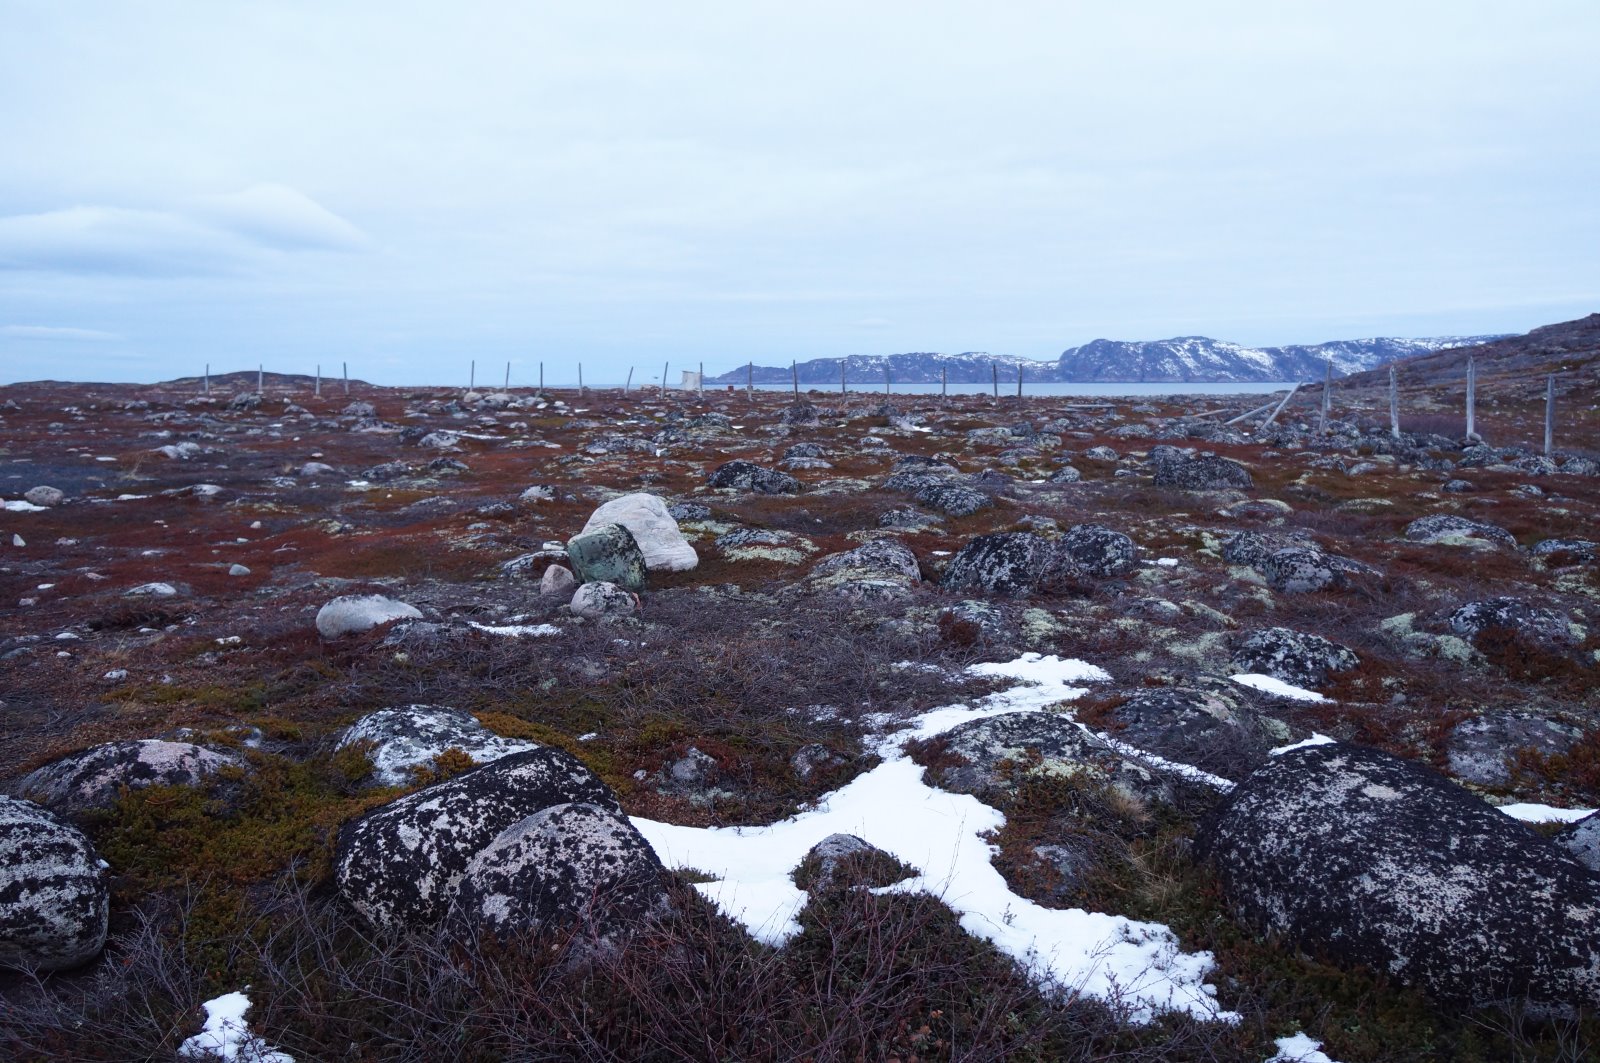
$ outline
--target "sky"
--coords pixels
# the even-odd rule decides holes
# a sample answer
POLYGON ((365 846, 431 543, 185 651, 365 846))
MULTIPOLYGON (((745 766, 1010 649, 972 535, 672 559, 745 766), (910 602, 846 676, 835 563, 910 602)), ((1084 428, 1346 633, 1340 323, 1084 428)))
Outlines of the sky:
POLYGON ((567 379, 580 361, 589 382, 651 379, 665 362, 716 370, 843 354, 978 350, 1046 359, 1093 338, 1148 339, 1197 334, 1258 345, 1363 337, 1516 332, 1600 310, 1600 9, 1594 0, 1291 3, 831 2, 364 3, 0 0, 0 379, 151 380, 246 368, 338 372, 382 383, 460 383, 474 359, 483 377, 567 379))

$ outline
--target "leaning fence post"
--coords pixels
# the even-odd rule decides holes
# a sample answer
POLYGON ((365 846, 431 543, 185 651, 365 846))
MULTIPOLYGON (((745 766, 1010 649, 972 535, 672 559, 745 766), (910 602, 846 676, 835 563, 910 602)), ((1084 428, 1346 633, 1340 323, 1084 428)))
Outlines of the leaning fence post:
POLYGON ((1391 436, 1395 439, 1400 439, 1400 425, 1398 403, 1397 380, 1395 367, 1391 365, 1389 369, 1389 405, 1391 436))
POLYGON ((1261 427, 1264 429, 1274 423, 1277 417, 1287 405, 1297 391, 1300 383, 1295 382, 1292 386, 1288 393, 1273 409, 1270 415, 1266 418, 1261 427))
POLYGON ((1547 376, 1547 385, 1543 452, 1546 457, 1552 456, 1553 444, 1554 412, 1555 403, 1554 373, 1547 376))
POLYGON ((625 383, 623 391, 624 397, 628 394, 634 369, 630 365, 625 383))
POLYGON ((1475 403, 1476 383, 1475 360, 1470 354, 1467 365, 1466 406, 1466 438, 1469 442, 1477 438, 1475 423, 1475 403))
POLYGON ((664 398, 668 387, 668 371, 670 367, 670 361, 664 362, 664 366, 661 381, 661 393, 664 398))

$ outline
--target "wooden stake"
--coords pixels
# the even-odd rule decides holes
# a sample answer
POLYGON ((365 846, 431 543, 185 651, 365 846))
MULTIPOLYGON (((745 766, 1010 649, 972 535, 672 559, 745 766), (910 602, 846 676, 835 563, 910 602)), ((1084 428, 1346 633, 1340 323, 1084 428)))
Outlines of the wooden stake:
POLYGON ((343 385, 343 390, 346 397, 349 395, 349 383, 347 362, 342 363, 343 385))
POLYGON ((889 367, 886 365, 884 370, 885 380, 885 393, 886 397, 890 395, 891 389, 891 379, 889 367))
POLYGON ((1018 368, 1017 397, 1019 401, 1023 398, 1023 367, 1019 364, 1018 368))
POLYGON ((1554 373, 1547 376, 1547 388, 1544 433, 1543 453, 1547 458, 1552 455, 1553 447, 1554 414, 1555 404, 1554 373))
POLYGON ((509 377, 511 364, 508 360, 506 364, 505 374, 503 387, 503 391, 509 391, 509 377))
POLYGON ((703 397, 704 391, 704 367, 703 361, 699 363, 697 382, 697 394, 703 397))
POLYGON ((624 396, 628 394, 631 383, 631 379, 634 369, 630 366, 624 386, 624 396))
POLYGON ((542 396, 544 392, 544 366, 542 360, 539 364, 539 392, 542 396))
POLYGON ((320 364, 317 364, 316 369, 314 392, 315 397, 320 398, 321 390, 320 364))
POLYGON ((941 366, 941 397, 946 399, 948 395, 947 388, 947 366, 941 366))
POLYGON ((1389 408, 1392 439, 1400 439, 1400 426, 1398 402, 1397 380, 1395 367, 1391 365, 1389 371, 1389 408))
POLYGON ((798 401, 799 396, 797 366, 797 362, 792 359, 791 367, 794 398, 798 401))
POLYGON ((1327 435, 1331 401, 1331 358, 1326 363, 1325 380, 1321 404, 1321 412, 1319 426, 1319 434, 1327 435))
POLYGON ((577 365, 578 389, 580 397, 584 394, 584 388, 582 366, 580 361, 577 365))
POLYGON ((998 400, 998 372, 996 363, 991 362, 993 392, 993 396, 996 401, 998 400))
POLYGON ((668 387, 668 371, 670 367, 670 361, 664 363, 664 367, 661 382, 661 393, 664 398, 668 387))
POLYGON ((474 391, 475 385, 475 359, 469 362, 469 385, 468 392, 474 391))
POLYGON ((753 404, 754 400, 753 377, 753 361, 747 364, 747 397, 753 404))
POLYGON ((1244 421, 1258 414, 1265 412, 1274 407, 1276 400, 1273 400, 1224 422, 1224 426, 1230 426, 1244 421))
POLYGON ((844 359, 840 359, 840 377, 841 395, 846 394, 846 364, 844 359))
POLYGON ((211 391, 209 377, 209 363, 207 363, 205 367, 204 388, 204 394, 209 396, 211 391))
POLYGON ((264 394, 264 376, 263 367, 258 362, 258 394, 264 394))
POLYGON ((1466 439, 1470 442, 1478 438, 1475 426, 1475 406, 1476 384, 1475 359, 1469 355, 1467 366, 1466 407, 1466 439))

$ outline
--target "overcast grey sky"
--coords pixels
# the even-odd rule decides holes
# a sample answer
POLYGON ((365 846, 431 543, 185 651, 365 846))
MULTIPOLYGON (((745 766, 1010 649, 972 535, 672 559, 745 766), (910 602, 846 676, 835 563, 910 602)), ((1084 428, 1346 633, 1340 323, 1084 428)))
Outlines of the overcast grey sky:
POLYGON ((592 380, 670 361, 714 368, 848 353, 984 350, 1044 358, 1098 336, 1140 340, 1197 333, 1259 345, 1363 336, 1518 331, 1600 308, 1600 2, 1481 2, 851 3, 214 3, 0 0, 0 378, 161 379, 201 368, 337 369, 383 382, 455 382, 471 359, 527 380, 540 358, 553 368, 582 360, 592 380))

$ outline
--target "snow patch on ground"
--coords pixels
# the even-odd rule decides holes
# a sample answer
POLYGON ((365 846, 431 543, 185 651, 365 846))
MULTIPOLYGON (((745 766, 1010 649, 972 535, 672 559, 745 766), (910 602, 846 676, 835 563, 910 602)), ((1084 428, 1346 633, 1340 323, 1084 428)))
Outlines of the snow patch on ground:
POLYGON ((1319 693, 1290 684, 1269 675, 1246 673, 1232 676, 1233 681, 1265 693, 1294 700, 1313 702, 1326 702, 1332 700, 1319 693))
POLYGON ((1520 821, 1534 823, 1556 822, 1571 823, 1585 818, 1597 811, 1593 809, 1565 809, 1537 803, 1513 803, 1496 807, 1503 813, 1520 821))
POLYGON ((1292 1036, 1276 1039, 1277 1052, 1264 1063, 1336 1063, 1331 1058, 1321 1051, 1321 1042, 1314 1040, 1302 1032, 1298 1032, 1292 1036))
POLYGON ((8 512, 40 512, 45 511, 48 507, 35 505, 24 500, 14 500, 4 502, 4 510, 8 512))
POLYGON ((550 624, 524 625, 517 624, 511 625, 487 625, 469 621, 469 626, 477 630, 494 635, 514 637, 529 636, 544 636, 560 634, 562 629, 557 626, 550 624))
POLYGON ((1334 738, 1318 733, 1314 733, 1311 737, 1303 740, 1269 750, 1269 755, 1278 756, 1298 749, 1336 743, 1334 738))
POLYGON ((178 1047, 177 1056, 181 1059, 218 1059, 233 1063, 295 1063, 293 1057, 276 1049, 250 1031, 244 1017, 251 1004, 245 991, 236 991, 206 1002, 202 1006, 207 1014, 202 1032, 187 1039, 178 1047))
POLYGON ((954 910, 966 931, 994 943, 1044 983, 1125 1005, 1132 1021, 1147 1022, 1164 1011, 1182 1011, 1203 1018, 1236 1022, 1236 1014, 1222 1010, 1206 980, 1215 965, 1209 952, 1184 953, 1167 926, 1077 909, 1049 910, 1013 893, 991 861, 995 850, 981 836, 1004 825, 1004 815, 970 795, 951 793, 923 784, 923 770, 904 753, 904 741, 936 735, 968 720, 1012 712, 1037 711, 1086 692, 1072 683, 1110 679, 1104 670, 1084 662, 1031 653, 1009 663, 974 665, 967 674, 1017 679, 1018 685, 980 700, 975 706, 951 705, 928 712, 879 744, 884 763, 821 799, 815 808, 766 827, 692 828, 641 819, 632 820, 667 866, 718 876, 695 887, 759 941, 780 946, 801 932, 797 917, 808 897, 789 877, 811 847, 832 833, 853 833, 914 868, 918 874, 881 892, 933 894, 954 910))

